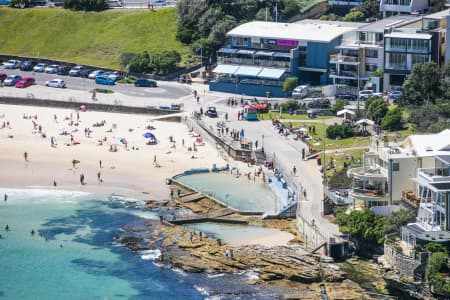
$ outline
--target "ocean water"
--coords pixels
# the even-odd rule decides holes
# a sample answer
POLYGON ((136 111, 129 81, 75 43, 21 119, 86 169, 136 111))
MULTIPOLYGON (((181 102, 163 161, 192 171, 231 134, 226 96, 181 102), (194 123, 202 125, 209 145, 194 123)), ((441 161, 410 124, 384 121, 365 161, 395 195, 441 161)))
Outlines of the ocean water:
POLYGON ((141 202, 119 197, 104 197, 83 193, 54 190, 30 189, 26 190, 0 189, 0 278, 0 299, 22 300, 33 299, 177 299, 270 299, 279 292, 245 284, 245 281, 254 278, 254 273, 208 275, 204 274, 188 274, 155 264, 153 260, 160 254, 159 250, 147 251, 136 253, 114 243, 114 237, 121 233, 124 227, 143 228, 146 221, 157 218, 157 214, 144 209, 141 202), (7 203, 3 201, 4 192, 9 195, 7 203), (10 228, 9 232, 4 229, 7 223, 10 228), (31 230, 36 232, 33 236, 31 230))

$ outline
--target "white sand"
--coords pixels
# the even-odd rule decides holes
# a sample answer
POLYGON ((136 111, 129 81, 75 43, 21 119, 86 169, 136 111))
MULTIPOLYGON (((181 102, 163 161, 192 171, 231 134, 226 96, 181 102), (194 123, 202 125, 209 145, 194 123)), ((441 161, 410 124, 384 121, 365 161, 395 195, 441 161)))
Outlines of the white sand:
POLYGON ((151 121, 152 117, 147 115, 123 114, 87 111, 79 113, 80 119, 78 127, 63 119, 70 118, 71 112, 73 121, 77 123, 77 115, 74 110, 10 105, 0 105, 0 128, 4 122, 10 121, 11 128, 0 129, 0 186, 8 187, 53 186, 53 180, 57 181, 57 188, 81 190, 107 194, 113 192, 148 199, 160 199, 168 197, 169 192, 164 180, 189 168, 210 168, 215 162, 219 167, 227 164, 218 155, 217 150, 208 145, 197 146, 197 152, 188 151, 188 147, 193 145, 195 138, 184 124, 169 122, 151 121), (142 134, 150 131, 158 137, 159 144, 152 146, 146 145, 142 134), (33 127, 32 119, 24 119, 22 115, 31 116, 37 115, 36 123, 41 125, 47 137, 43 138, 33 127), (67 146, 70 142, 70 135, 59 135, 62 130, 68 131, 80 145, 67 146), (176 149, 170 147, 169 136, 173 136, 176 143, 176 149), (56 137, 57 147, 51 148, 50 136, 56 137), (106 120, 105 126, 95 128, 92 124, 106 120), (81 185, 79 179, 82 172, 85 176, 86 185, 81 185), (85 137, 84 128, 92 129, 91 137, 85 137), (119 140, 124 137, 128 142, 128 151, 119 140), (117 145, 118 152, 109 152, 110 145, 117 145), (76 169, 72 169, 72 159, 80 161, 76 169), (101 147, 97 141, 105 137, 107 141, 101 147), (103 182, 99 183, 96 173, 100 171, 103 182), (155 154, 158 164, 162 167, 154 167, 153 162, 155 154), (28 153, 29 162, 25 163, 24 152, 28 153), (155 130, 144 129, 149 125, 155 126, 155 130), (99 168, 99 160, 102 160, 103 168, 99 168), (54 114, 57 115, 58 122, 54 122, 54 114), (182 148, 182 138, 186 143, 182 148), (140 150, 132 150, 133 146, 140 150), (192 159, 193 154, 196 158, 192 159))

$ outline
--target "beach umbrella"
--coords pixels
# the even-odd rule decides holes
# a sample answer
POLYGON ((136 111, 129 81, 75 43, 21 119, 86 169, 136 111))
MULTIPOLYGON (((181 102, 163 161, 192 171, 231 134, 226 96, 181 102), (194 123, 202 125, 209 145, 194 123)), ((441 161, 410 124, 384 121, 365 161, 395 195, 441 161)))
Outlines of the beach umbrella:
POLYGON ((142 135, 146 138, 155 138, 155 135, 150 132, 147 132, 142 135))
POLYGON ((118 141, 120 141, 120 143, 125 143, 128 141, 124 138, 122 138, 118 141))
POLYGON ((303 132, 303 133, 308 131, 308 129, 304 127, 300 127, 297 131, 299 132, 303 132))

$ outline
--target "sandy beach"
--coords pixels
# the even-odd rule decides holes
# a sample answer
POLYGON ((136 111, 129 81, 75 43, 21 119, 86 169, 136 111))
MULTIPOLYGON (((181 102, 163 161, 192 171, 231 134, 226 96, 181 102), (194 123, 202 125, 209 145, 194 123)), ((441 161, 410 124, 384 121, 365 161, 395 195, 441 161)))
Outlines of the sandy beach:
POLYGON ((184 124, 154 120, 148 115, 124 114, 88 111, 78 113, 74 110, 10 105, 0 105, 0 185, 7 187, 48 187, 62 189, 86 191, 104 194, 116 193, 143 199, 159 199, 168 198, 169 190, 165 184, 166 179, 189 168, 210 168, 215 162, 219 167, 226 164, 211 145, 196 142, 196 134, 188 129, 184 124), (147 132, 153 133, 159 142, 155 145, 146 145, 147 139, 142 135, 147 132), (83 173, 85 185, 80 184, 80 177, 83 173), (51 145, 52 136, 56 141, 56 146, 51 145), (73 169, 73 160, 79 161, 73 169), (27 153, 27 163, 23 156, 27 153), (99 125, 104 121, 104 126, 93 126, 99 125), (175 141, 170 143, 170 136, 175 141))

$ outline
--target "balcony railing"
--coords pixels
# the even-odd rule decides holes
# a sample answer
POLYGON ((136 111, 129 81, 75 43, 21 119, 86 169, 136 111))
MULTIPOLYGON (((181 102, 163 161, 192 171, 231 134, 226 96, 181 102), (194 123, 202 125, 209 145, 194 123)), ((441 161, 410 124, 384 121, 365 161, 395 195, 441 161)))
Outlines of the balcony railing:
POLYGON ((450 182, 450 176, 444 172, 440 169, 430 168, 426 169, 424 168, 420 168, 422 169, 418 169, 418 177, 422 177, 424 179, 429 182, 450 182))
POLYGON ((351 62, 355 63, 358 62, 358 58, 357 56, 353 56, 338 54, 332 54, 334 55, 330 55, 330 61, 335 62, 351 62))

